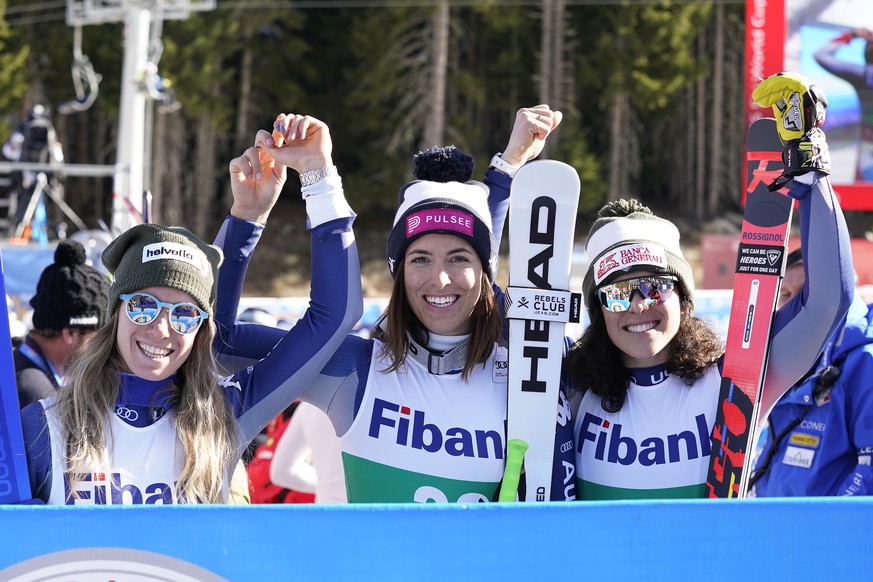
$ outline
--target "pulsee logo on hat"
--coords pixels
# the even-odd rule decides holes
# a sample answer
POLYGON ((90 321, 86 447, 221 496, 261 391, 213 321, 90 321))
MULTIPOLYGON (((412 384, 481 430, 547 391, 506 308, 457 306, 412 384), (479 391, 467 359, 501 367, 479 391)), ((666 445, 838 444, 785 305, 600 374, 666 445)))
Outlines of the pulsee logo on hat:
POLYGON ((424 210, 410 214, 407 218, 406 237, 410 238, 422 232, 433 230, 451 230, 472 237, 474 232, 474 218, 472 214, 455 209, 432 209, 424 210))
POLYGON ((595 280, 595 285, 599 285, 604 279, 617 270, 625 270, 631 267, 641 265, 654 267, 660 269, 667 269, 668 265, 665 251, 662 246, 651 244, 633 244, 619 247, 600 258, 594 266, 595 280))
POLYGON ((210 269, 209 262, 204 254, 200 250, 190 246, 178 243, 168 242, 160 242, 147 245, 143 248, 142 259, 142 263, 146 263, 151 261, 169 259, 182 261, 192 265, 206 275, 210 274, 210 269))

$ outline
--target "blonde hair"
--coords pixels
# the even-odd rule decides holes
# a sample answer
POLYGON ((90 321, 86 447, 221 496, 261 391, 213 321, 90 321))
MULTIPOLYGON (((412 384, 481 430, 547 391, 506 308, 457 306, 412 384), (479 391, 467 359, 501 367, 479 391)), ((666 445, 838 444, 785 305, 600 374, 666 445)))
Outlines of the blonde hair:
MULTIPOLYGON (((237 444, 238 428, 232 412, 217 384, 217 368, 212 349, 215 328, 212 319, 207 319, 197 332, 191 353, 176 373, 175 382, 167 387, 175 415, 175 430, 184 455, 184 462, 175 486, 175 496, 181 503, 190 500, 200 503, 224 503, 229 476, 239 457, 237 444)), ((69 496, 73 497, 82 474, 91 472, 94 464, 109 466, 107 451, 112 438, 111 424, 107 422, 114 412, 120 384, 119 373, 127 368, 116 344, 120 309, 116 309, 109 323, 98 330, 83 349, 76 352, 68 369, 68 383, 58 394, 56 408, 66 440, 65 472, 69 482, 69 496)))

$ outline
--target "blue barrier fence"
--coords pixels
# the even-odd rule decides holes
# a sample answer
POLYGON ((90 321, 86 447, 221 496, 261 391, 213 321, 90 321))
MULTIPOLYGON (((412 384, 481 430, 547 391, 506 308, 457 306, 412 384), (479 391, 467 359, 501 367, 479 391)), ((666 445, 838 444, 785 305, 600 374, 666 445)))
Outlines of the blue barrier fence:
POLYGON ((615 580, 675 581, 690 580, 834 580, 869 579, 870 525, 873 520, 873 499, 815 498, 726 501, 705 500, 420 506, 416 505, 192 507, 118 507, 84 508, 13 506, 0 507, 0 580, 119 580, 361 580, 615 580))

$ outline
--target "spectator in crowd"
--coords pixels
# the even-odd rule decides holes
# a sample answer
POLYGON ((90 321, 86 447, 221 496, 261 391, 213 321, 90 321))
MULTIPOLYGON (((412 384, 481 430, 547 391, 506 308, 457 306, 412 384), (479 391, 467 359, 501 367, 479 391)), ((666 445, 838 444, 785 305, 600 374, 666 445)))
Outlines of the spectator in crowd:
MULTIPOLYGON (((873 494, 873 422, 873 312, 856 293, 848 312, 829 340, 815 367, 780 398, 770 414, 762 436, 754 472, 751 478, 752 495, 760 497, 787 496, 848 496, 873 494)), ((802 251, 798 249, 789 254, 779 300, 779 309, 783 307, 803 292, 806 275, 802 251)))
POLYGON ((270 481, 287 489, 315 494, 314 502, 320 504, 347 503, 347 499, 341 446, 329 418, 319 408, 302 401, 295 410, 290 422, 277 442, 270 467, 270 481))
MULTIPOLYGON (((53 188, 56 196, 61 196, 54 173, 47 169, 35 170, 28 169, 13 173, 13 182, 9 192, 9 233, 14 234, 20 230, 30 239, 45 244, 48 240, 45 203, 40 192, 40 198, 32 200, 40 173, 46 178, 42 188, 53 188), (29 206, 33 206, 30 217, 26 215, 29 206), (29 227, 30 233, 24 233, 21 227, 29 227)), ((62 147, 52 123, 49 110, 41 104, 36 104, 31 109, 26 119, 12 134, 2 147, 2 154, 10 161, 41 164, 60 163, 64 160, 62 147)))
POLYGON ((32 326, 22 344, 15 349, 13 354, 20 407, 24 407, 52 394, 65 383, 68 361, 71 355, 92 333, 106 322, 106 308, 109 279, 97 269, 86 264, 85 248, 77 241, 65 240, 59 243, 54 253, 54 262, 46 267, 40 276, 35 293, 29 303, 33 307, 32 326))
POLYGON ((817 49, 814 54, 814 58, 822 68, 850 84, 857 94, 859 109, 859 125, 860 129, 857 142, 857 159, 855 175, 855 181, 873 181, 873 33, 870 29, 861 27, 841 34, 817 49), (855 39, 861 39, 863 43, 863 62, 845 58, 845 54, 841 54, 842 49, 850 44, 855 39))

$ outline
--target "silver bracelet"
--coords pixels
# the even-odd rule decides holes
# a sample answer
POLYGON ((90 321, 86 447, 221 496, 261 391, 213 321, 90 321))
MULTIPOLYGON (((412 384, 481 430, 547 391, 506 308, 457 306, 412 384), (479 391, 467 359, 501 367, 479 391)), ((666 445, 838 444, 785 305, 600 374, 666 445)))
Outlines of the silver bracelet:
POLYGON ((329 165, 324 167, 311 170, 304 172, 299 175, 301 187, 305 187, 313 185, 330 176, 336 176, 337 172, 336 167, 332 165, 329 165))
POLYGON ((515 166, 509 163, 502 158, 502 151, 493 156, 490 162, 490 167, 506 174, 511 178, 515 176, 520 166, 515 166))

